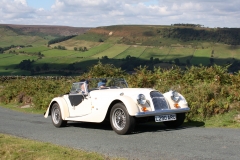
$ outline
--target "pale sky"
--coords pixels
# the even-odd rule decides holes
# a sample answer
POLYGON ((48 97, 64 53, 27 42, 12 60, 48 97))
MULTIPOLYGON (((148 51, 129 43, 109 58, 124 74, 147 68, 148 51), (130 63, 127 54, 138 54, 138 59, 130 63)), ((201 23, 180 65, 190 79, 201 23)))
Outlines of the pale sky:
POLYGON ((187 23, 200 24, 206 27, 229 27, 240 28, 240 0, 0 0, 0 24, 13 24, 36 25, 57 25, 79 27, 93 27, 115 25, 127 25, 131 24, 152 25, 169 25, 177 23, 187 23))

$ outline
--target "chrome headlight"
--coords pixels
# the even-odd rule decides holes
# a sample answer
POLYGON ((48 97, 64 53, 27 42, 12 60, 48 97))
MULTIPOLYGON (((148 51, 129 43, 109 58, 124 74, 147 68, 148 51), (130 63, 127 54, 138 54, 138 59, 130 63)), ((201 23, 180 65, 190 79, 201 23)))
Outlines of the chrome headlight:
POLYGON ((146 103, 146 99, 144 94, 139 94, 137 99, 138 103, 142 105, 146 103))
POLYGON ((172 94, 171 99, 176 102, 178 102, 180 99, 180 95, 177 93, 179 92, 173 91, 172 90, 172 94))

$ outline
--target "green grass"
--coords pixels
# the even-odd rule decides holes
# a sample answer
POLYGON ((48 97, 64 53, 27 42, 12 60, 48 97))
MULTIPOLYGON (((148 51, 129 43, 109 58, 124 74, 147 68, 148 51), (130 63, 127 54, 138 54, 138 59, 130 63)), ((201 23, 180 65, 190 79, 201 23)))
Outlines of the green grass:
POLYGON ((233 119, 239 114, 240 114, 238 111, 234 110, 231 111, 222 115, 216 115, 210 118, 205 121, 205 126, 208 127, 216 127, 233 128, 240 128, 240 122, 238 122, 235 120, 233 119))
POLYGON ((52 44, 51 47, 59 46, 60 45, 66 47, 66 49, 70 50, 74 50, 74 46, 75 48, 76 46, 79 51, 79 47, 83 47, 82 48, 86 47, 88 49, 92 48, 99 45, 100 43, 101 42, 96 42, 83 40, 79 40, 74 38, 67 40, 63 42, 52 44))
POLYGON ((54 49, 50 49, 52 50, 43 51, 42 54, 44 54, 44 57, 64 57, 69 56, 73 54, 76 54, 77 52, 78 51, 68 50, 64 50, 54 49))
POLYGON ((6 108, 16 111, 26 113, 41 114, 42 114, 46 111, 44 110, 39 110, 35 108, 32 107, 28 108, 20 108, 24 105, 20 104, 18 104, 12 103, 6 104, 0 103, 0 106, 6 108))
POLYGON ((119 44, 115 44, 115 45, 108 49, 103 51, 104 52, 101 52, 91 57, 96 59, 101 58, 104 56, 108 56, 108 58, 112 58, 119 54, 123 52, 128 48, 130 47, 127 45, 119 44))
POLYGON ((148 60, 152 57, 155 58, 159 58, 160 60, 164 60, 168 54, 170 49, 172 48, 166 47, 147 47, 145 51, 143 53, 139 58, 143 59, 148 60))
POLYGON ((95 47, 90 49, 90 50, 83 52, 79 52, 79 54, 74 56, 74 55, 71 56, 78 57, 91 57, 108 49, 114 45, 110 43, 102 43, 100 44, 99 45, 95 47))
MULTIPOLYGON (((54 37, 52 36, 36 36, 41 34, 36 33, 35 36, 23 35, 20 35, 12 30, 4 27, 0 27, 0 47, 15 45, 32 45, 34 46, 21 49, 12 48, 15 52, 22 51, 29 53, 41 52, 45 57, 37 61, 33 66, 49 63, 50 66, 60 68, 73 63, 79 63, 78 66, 82 66, 95 63, 104 56, 108 56, 111 59, 122 59, 129 55, 135 57, 145 60, 149 60, 151 57, 156 58, 166 63, 175 61, 173 60, 177 58, 181 61, 179 62, 185 64, 189 59, 191 64, 196 65, 202 64, 205 65, 209 65, 212 51, 214 49, 214 62, 220 65, 226 64, 228 62, 232 63, 235 59, 240 60, 240 46, 233 46, 205 41, 200 41, 194 40, 185 42, 180 39, 168 38, 168 31, 177 27, 170 26, 157 26, 128 25, 124 26, 114 26, 100 27, 93 29, 86 33, 75 37, 66 41, 54 44, 51 45, 51 48, 58 45, 65 46, 67 50, 51 49, 47 47, 47 42, 54 37), (78 51, 74 51, 74 47, 87 47, 88 51, 82 52, 78 51), (152 32, 153 36, 147 36, 143 34, 147 32, 152 32), (104 42, 98 42, 101 38, 104 42), (114 34, 109 35, 110 31, 114 34)), ((21 56, 17 61, 17 57, 13 57, 11 62, 11 58, 2 60, 0 55, 0 75, 8 74, 19 74, 22 72, 17 70, 15 71, 13 66, 19 63, 23 59, 21 56)), ((108 63, 116 63, 116 61, 109 60, 108 63)), ((26 74, 30 72, 22 71, 26 74)), ((24 57, 28 55, 20 55, 24 57)), ((30 59, 27 56, 25 59, 30 59)), ((10 51, 6 51, 7 54, 10 51)))
POLYGON ((209 48, 207 49, 200 49, 196 50, 194 54, 192 59, 191 60, 191 64, 198 65, 200 64, 205 65, 209 65, 210 63, 210 59, 212 50, 209 48))
POLYGON ((12 75, 10 74, 17 75, 21 75, 26 74, 24 75, 29 75, 29 73, 28 71, 24 71, 16 69, 15 70, 15 66, 21 62, 23 60, 28 60, 26 59, 35 60, 39 57, 35 56, 26 55, 6 54, 0 54, 0 75, 12 75))
POLYGON ((18 36, 14 35, 15 36, 11 36, 1 37, 0 42, 0 47, 4 47, 14 45, 30 45, 30 44, 34 46, 44 45, 47 44, 47 40, 44 39, 40 37, 35 36, 31 36, 19 35, 18 36))
POLYGON ((51 49, 45 46, 37 46, 35 47, 29 47, 23 48, 18 50, 18 52, 23 51, 27 53, 36 53, 46 51, 51 49))
MULTIPOLYGON (((75 63, 78 62, 84 62, 92 60, 95 62, 98 59, 91 57, 98 53, 100 53, 104 51, 113 46, 113 44, 105 43, 101 43, 101 44, 89 50, 84 52, 69 50, 63 50, 53 49, 46 51, 42 52, 42 55, 43 53, 45 57, 42 58, 35 62, 35 65, 41 65, 45 63, 49 64, 50 66, 56 69, 61 69, 59 68, 65 67, 69 64, 75 63)), ((90 65, 94 63, 90 62, 88 65, 88 63, 84 65, 82 64, 76 66, 78 66, 83 67, 81 68, 85 69, 90 65)))
POLYGON ((232 48, 229 46, 228 45, 216 44, 214 47, 214 52, 213 57, 215 61, 213 61, 217 64, 223 64, 229 62, 233 62, 233 58, 240 59, 240 54, 239 56, 240 50, 237 48, 232 48))
POLYGON ((64 147, 51 144, 52 143, 40 142, 31 140, 8 135, 0 133, 0 159, 3 160, 11 160, 22 159, 26 160, 29 159, 44 160, 48 159, 49 160, 54 160, 63 159, 70 160, 74 159, 89 160, 95 159, 93 160, 115 159, 113 158, 104 156, 100 154, 92 152, 88 152, 80 150, 74 149, 68 147, 64 147))
POLYGON ((124 51, 114 57, 114 59, 121 59, 126 58, 126 56, 130 55, 132 57, 138 57, 143 53, 146 48, 145 46, 132 46, 128 48, 124 51))
POLYGON ((165 59, 166 60, 172 60, 178 58, 180 61, 180 63, 186 63, 186 60, 189 59, 190 59, 190 58, 193 54, 194 53, 194 49, 193 48, 183 47, 172 47, 168 55, 165 59))
MULTIPOLYGON (((36 65, 43 65, 45 63, 49 65, 52 69, 55 68, 61 68, 65 66, 65 64, 61 61, 63 58, 64 62, 66 59, 66 61, 69 59, 62 57, 48 57, 40 59, 33 64, 36 65)), ((73 63, 69 61, 67 64, 73 63)))

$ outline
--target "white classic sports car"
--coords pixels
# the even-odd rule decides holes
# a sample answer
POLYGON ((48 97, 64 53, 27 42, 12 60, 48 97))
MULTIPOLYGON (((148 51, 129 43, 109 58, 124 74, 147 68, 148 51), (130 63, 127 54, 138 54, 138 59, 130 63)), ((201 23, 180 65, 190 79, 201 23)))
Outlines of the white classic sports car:
POLYGON ((189 111, 190 109, 185 98, 180 93, 171 90, 163 94, 154 89, 148 88, 128 88, 127 82, 122 78, 108 78, 104 79, 96 78, 94 79, 84 80, 72 84, 72 87, 69 93, 53 98, 44 116, 46 118, 50 115, 54 126, 58 127, 62 127, 66 125, 68 121, 91 122, 100 123, 104 121, 110 120, 112 128, 116 133, 121 135, 129 133, 134 129, 136 123, 141 122, 145 122, 152 119, 156 122, 163 122, 168 127, 174 128, 181 126, 185 118, 185 113, 189 111))

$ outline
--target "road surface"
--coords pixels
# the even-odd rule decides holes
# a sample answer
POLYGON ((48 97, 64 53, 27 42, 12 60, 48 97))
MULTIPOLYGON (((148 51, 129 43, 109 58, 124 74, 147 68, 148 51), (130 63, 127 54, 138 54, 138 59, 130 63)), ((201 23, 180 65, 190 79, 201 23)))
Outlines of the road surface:
POLYGON ((28 114, 14 111, 0 107, 0 133, 3 133, 40 141, 66 146, 87 151, 97 152, 112 157, 120 157, 129 159, 150 160, 158 159, 171 160, 187 160, 200 159, 215 160, 223 160, 227 159, 236 160, 240 160, 240 129, 203 128, 201 127, 185 127, 177 129, 168 129, 161 124, 143 124, 137 126, 135 133, 128 135, 118 135, 111 129, 110 125, 103 124, 81 123, 68 123, 68 126, 63 128, 55 128, 52 124, 50 116, 46 120, 43 115, 33 114, 28 114))

